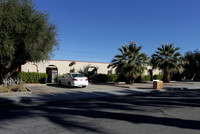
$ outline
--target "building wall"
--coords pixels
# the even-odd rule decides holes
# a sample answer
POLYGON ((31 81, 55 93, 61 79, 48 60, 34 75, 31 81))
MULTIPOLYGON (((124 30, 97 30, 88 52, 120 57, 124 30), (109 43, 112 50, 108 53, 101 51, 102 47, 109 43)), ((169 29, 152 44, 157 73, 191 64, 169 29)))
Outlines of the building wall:
MULTIPOLYGON (((72 65, 70 64, 74 61, 62 60, 47 60, 49 61, 38 62, 40 63, 35 63, 29 62, 24 65, 22 65, 22 71, 27 72, 33 72, 46 73, 46 70, 47 68, 52 66, 57 67, 58 71, 58 74, 62 75, 62 74, 71 72, 70 71, 70 70, 74 70, 76 72, 82 71, 86 73, 88 72, 86 71, 92 69, 93 68, 87 69, 90 67, 96 67, 97 69, 97 73, 100 74, 107 74, 109 73, 107 72, 112 70, 112 73, 115 73, 115 70, 111 68, 108 68, 109 63, 87 62, 77 61, 76 60, 74 65, 72 65)), ((149 70, 153 69, 152 68, 151 66, 147 66, 147 70, 145 70, 144 75, 148 75, 149 74, 149 70)), ((154 76, 154 74, 161 74, 162 71, 158 69, 155 69, 152 71, 154 76)))
POLYGON ((162 74, 162 70, 156 69, 153 70, 152 69, 152 66, 147 66, 147 70, 144 71, 144 75, 150 75, 149 72, 149 70, 152 70, 152 74, 153 72, 153 75, 158 74, 162 74))
POLYGON ((76 70, 74 71, 77 72, 81 71, 85 72, 87 71, 89 67, 96 67, 97 69, 97 73, 108 74, 108 71, 113 70, 112 72, 114 73, 114 70, 112 68, 108 68, 109 63, 105 63, 89 62, 75 61, 75 63, 74 65, 70 64, 74 61, 68 61, 62 60, 64 61, 58 60, 47 60, 49 61, 45 61, 37 63, 33 63, 29 62, 24 65, 22 65, 22 71, 27 72, 33 72, 46 73, 46 69, 51 66, 57 67, 58 71, 58 74, 62 74, 61 75, 65 73, 69 73, 71 69, 72 70, 76 70))

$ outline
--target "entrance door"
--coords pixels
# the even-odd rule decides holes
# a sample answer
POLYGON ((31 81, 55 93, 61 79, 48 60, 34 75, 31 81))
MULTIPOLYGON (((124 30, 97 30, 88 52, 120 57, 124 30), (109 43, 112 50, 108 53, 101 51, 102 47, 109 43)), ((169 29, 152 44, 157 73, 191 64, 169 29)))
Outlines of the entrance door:
POLYGON ((58 70, 52 70, 52 83, 57 83, 58 81, 58 70))
POLYGON ((46 68, 46 72, 48 76, 48 83, 57 83, 58 81, 58 70, 56 66, 52 65, 51 65, 46 68))

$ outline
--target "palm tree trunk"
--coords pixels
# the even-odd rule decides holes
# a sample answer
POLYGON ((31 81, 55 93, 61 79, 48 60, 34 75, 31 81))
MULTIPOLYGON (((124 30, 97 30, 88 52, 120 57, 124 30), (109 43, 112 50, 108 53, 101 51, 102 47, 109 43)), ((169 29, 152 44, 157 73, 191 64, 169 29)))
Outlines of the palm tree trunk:
POLYGON ((129 75, 127 78, 127 82, 125 83, 129 84, 133 84, 134 82, 134 78, 133 77, 129 75))
POLYGON ((168 71, 164 71, 164 82, 169 83, 170 81, 170 73, 168 71))
POLYGON ((129 84, 133 84, 134 83, 134 79, 130 79, 129 82, 129 84))

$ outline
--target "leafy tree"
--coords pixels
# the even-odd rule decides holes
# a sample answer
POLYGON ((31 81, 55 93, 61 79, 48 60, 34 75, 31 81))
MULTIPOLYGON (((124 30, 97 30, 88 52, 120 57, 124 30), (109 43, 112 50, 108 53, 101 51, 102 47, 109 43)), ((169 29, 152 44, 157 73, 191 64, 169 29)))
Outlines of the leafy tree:
POLYGON ((133 83, 135 79, 143 73, 146 68, 145 64, 147 63, 147 59, 148 59, 146 54, 140 52, 142 46, 137 47, 135 43, 134 42, 130 42, 128 45, 126 44, 120 48, 118 50, 122 53, 119 55, 115 55, 113 60, 112 61, 112 67, 116 68, 116 73, 120 75, 118 76, 125 76, 127 80, 127 83, 133 83))
POLYGON ((181 48, 174 47, 173 44, 161 44, 161 47, 157 47, 158 51, 155 51, 155 54, 152 55, 152 57, 151 61, 153 65, 153 69, 159 68, 160 69, 164 71, 164 82, 170 82, 170 72, 174 71, 177 72, 177 71, 182 72, 183 70, 183 65, 187 63, 187 60, 184 58, 180 56, 182 55, 178 52, 177 51, 181 48))
POLYGON ((9 80, 12 73, 18 68, 19 68, 28 61, 33 62, 37 62, 43 60, 45 60, 49 58, 53 49, 57 46, 56 35, 56 29, 55 25, 49 22, 49 17, 47 13, 41 11, 37 11, 34 6, 33 0, 0 0, 0 83, 3 84, 9 80))
POLYGON ((190 51, 186 52, 185 56, 184 56, 189 62, 189 64, 187 64, 184 66, 185 70, 185 74, 189 74, 191 75, 191 79, 192 78, 195 80, 200 80, 200 54, 199 50, 195 50, 194 52, 190 51))

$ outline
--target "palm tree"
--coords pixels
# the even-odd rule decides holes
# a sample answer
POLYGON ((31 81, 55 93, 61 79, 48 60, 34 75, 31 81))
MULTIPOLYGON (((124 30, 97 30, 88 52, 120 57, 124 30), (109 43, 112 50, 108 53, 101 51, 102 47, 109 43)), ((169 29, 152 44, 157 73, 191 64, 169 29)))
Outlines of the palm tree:
POLYGON ((153 64, 153 69, 159 68, 160 69, 164 71, 164 82, 170 82, 170 72, 175 71, 182 72, 183 70, 183 65, 187 63, 187 60, 184 58, 180 56, 182 55, 178 52, 177 51, 181 48, 174 47, 173 44, 161 44, 161 47, 157 47, 158 51, 155 51, 155 54, 152 55, 151 63, 153 64))
POLYGON ((190 62, 183 67, 185 68, 184 73, 187 74, 191 75, 191 79, 196 80, 200 80, 200 52, 197 48, 196 50, 192 51, 194 52, 190 51, 186 52, 184 57, 190 62))
POLYGON ((125 76, 126 78, 126 82, 132 84, 136 78, 142 74, 146 68, 145 64, 147 63, 147 59, 148 59, 146 54, 142 53, 140 53, 142 46, 137 47, 135 43, 134 42, 130 42, 129 45, 126 44, 120 48, 117 49, 122 53, 119 55, 115 55, 114 58, 111 63, 113 68, 116 68, 116 73, 121 76, 125 76))

